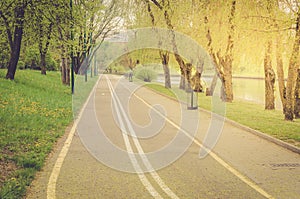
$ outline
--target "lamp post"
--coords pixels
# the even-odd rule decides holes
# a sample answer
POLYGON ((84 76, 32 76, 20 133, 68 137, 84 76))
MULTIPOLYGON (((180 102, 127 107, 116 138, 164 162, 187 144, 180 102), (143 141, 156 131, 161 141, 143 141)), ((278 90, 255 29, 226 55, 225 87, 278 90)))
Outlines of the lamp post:
POLYGON ((71 91, 73 95, 74 93, 74 60, 73 56, 74 58, 73 45, 74 35, 73 30, 74 26, 73 21, 73 4, 72 0, 70 0, 70 10, 71 20, 71 24, 70 29, 71 27, 71 31, 70 35, 72 44, 71 45, 71 55, 70 53, 71 59, 71 91))
MULTIPOLYGON (((93 42, 92 44, 93 41, 92 36, 92 32, 90 32, 90 49, 89 53, 91 57, 92 56, 93 42)), ((91 58, 91 63, 89 64, 90 70, 91 79, 93 76, 93 67, 92 60, 91 58)), ((95 58, 94 56, 93 58, 95 58)))
POLYGON ((96 52, 94 55, 94 76, 95 76, 99 75, 97 73, 97 61, 96 52))
POLYGON ((190 110, 194 110, 198 109, 198 93, 193 90, 192 88, 188 88, 186 91, 187 95, 187 109, 190 110))

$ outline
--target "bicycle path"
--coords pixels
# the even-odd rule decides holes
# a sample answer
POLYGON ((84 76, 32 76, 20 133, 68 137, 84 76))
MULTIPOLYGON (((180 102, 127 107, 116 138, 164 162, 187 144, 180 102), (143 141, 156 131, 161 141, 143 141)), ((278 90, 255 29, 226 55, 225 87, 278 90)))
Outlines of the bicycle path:
POLYGON ((81 122, 69 143, 69 147, 58 171, 55 184, 49 185, 57 160, 61 157, 61 149, 66 146, 65 142, 68 138, 68 133, 62 138, 45 166, 37 176, 30 189, 26 198, 300 198, 300 155, 290 151, 233 125, 225 121, 218 141, 212 152, 204 158, 199 158, 199 151, 212 122, 213 114, 201 111, 191 111, 186 113, 190 120, 194 121, 192 117, 197 117, 198 127, 194 138, 188 129, 194 125, 186 121, 182 128, 182 110, 186 108, 181 109, 179 103, 138 85, 118 76, 107 75, 101 77, 92 96, 88 102, 82 115, 81 122), (171 150, 158 155, 158 160, 144 155, 162 149, 174 141, 178 134, 180 139, 175 147, 171 150), (140 155, 134 156, 120 154, 114 149, 100 148, 106 144, 104 137, 124 152, 132 151, 140 155), (166 166, 156 170, 169 157, 184 150, 178 158, 166 166), (151 123, 156 122, 162 126, 157 131, 156 126, 145 128, 151 123), (93 131, 97 126, 101 126, 102 137, 93 131), (191 141, 191 145, 183 149, 180 142, 191 141), (126 131, 138 133, 138 136, 126 135, 126 131), (138 174, 121 171, 121 169, 131 171, 136 170, 138 174), (148 173, 138 172, 152 167, 148 173), (121 164, 114 165, 117 161, 121 164), (98 125, 94 126, 96 120, 98 125), (95 138, 99 136, 103 139, 95 138), (155 130, 156 134, 152 134, 155 130))

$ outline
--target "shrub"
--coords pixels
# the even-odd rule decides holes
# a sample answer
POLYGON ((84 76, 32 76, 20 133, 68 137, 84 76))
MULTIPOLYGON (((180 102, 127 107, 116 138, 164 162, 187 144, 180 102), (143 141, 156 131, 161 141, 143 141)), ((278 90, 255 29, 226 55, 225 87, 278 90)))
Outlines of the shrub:
POLYGON ((135 74, 136 78, 137 78, 146 82, 151 82, 151 81, 156 79, 157 77, 157 73, 154 71, 148 68, 142 67, 136 69, 135 74))
POLYGON ((115 65, 113 68, 113 72, 117 72, 119 74, 124 74, 125 73, 125 69, 124 66, 119 65, 115 65))
POLYGON ((46 67, 48 71, 57 71, 58 69, 58 65, 56 61, 52 58, 51 54, 49 55, 48 53, 46 56, 46 67))
POLYGON ((21 70, 25 69, 25 63, 23 61, 19 60, 17 66, 17 68, 21 70))
POLYGON ((25 64, 31 68, 32 69, 41 69, 38 66, 38 65, 40 62, 40 56, 38 48, 35 46, 31 46, 27 48, 25 54, 25 64))

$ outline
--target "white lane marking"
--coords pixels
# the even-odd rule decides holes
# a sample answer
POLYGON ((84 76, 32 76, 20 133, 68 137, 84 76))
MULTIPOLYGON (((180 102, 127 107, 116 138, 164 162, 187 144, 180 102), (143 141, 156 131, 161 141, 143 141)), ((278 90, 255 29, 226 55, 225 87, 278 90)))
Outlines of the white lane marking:
MULTIPOLYGON (((131 136, 137 149, 142 160, 144 164, 150 172, 150 173, 152 177, 167 195, 174 199, 179 199, 179 197, 167 186, 154 169, 149 161, 142 148, 135 132, 132 126, 130 120, 129 122, 128 116, 124 110, 122 105, 115 91, 113 90, 112 90, 114 95, 115 95, 116 100, 118 103, 120 110, 121 111, 123 115, 129 131, 133 136, 131 136)), ((108 80, 111 87, 113 88, 111 83, 109 79, 106 77, 108 80)))
POLYGON ((122 118, 121 114, 120 114, 118 106, 120 106, 119 102, 117 101, 118 99, 113 89, 113 87, 109 79, 105 76, 107 80, 108 85, 115 108, 121 129, 123 138, 125 143, 128 154, 134 168, 137 173, 140 180, 144 186, 148 191, 154 198, 162 199, 161 195, 157 192, 148 180, 146 176, 145 176, 136 159, 129 140, 127 132, 124 132, 125 128, 122 118))
POLYGON ((61 151, 60 152, 50 175, 47 187, 47 199, 55 199, 56 197, 56 185, 58 177, 59 176, 62 165, 70 147, 72 140, 76 131, 77 126, 82 116, 84 110, 87 105, 87 104, 94 92, 99 81, 101 77, 102 76, 100 76, 97 81, 89 95, 82 108, 79 113, 78 117, 77 118, 74 122, 69 134, 65 142, 61 151))
MULTIPOLYGON (((256 191, 265 197, 271 199, 275 198, 274 197, 268 193, 248 178, 232 167, 217 155, 213 152, 212 151, 208 154, 215 160, 229 171, 241 180, 256 191)), ((197 140, 193 137, 187 132, 183 129, 181 129, 178 125, 162 114, 156 109, 143 99, 134 93, 133 95, 136 97, 146 105, 150 108, 151 108, 168 122, 173 126, 179 130, 180 130, 189 138, 196 144, 200 147, 207 151, 209 150, 204 146, 197 140)))

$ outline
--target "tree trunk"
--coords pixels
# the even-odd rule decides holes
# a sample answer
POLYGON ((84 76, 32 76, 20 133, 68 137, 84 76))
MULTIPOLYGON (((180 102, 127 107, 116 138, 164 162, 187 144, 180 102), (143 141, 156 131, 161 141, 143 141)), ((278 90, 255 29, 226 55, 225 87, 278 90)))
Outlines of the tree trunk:
POLYGON ((171 88, 171 83, 170 72, 168 64, 164 64, 163 66, 165 79, 165 88, 171 88))
POLYGON ((97 76, 98 74, 97 68, 98 70, 97 61, 95 57, 94 64, 94 76, 97 76))
POLYGON ((275 108, 275 97, 274 93, 275 77, 275 73, 272 67, 271 52, 271 41, 269 41, 265 52, 264 64, 265 82, 265 109, 268 110, 274 110, 275 108))
MULTIPOLYGON (((169 2, 162 1, 161 4, 158 2, 154 0, 150 0, 163 12, 164 17, 167 27, 170 31, 171 39, 175 58, 180 68, 181 72, 181 77, 180 81, 179 88, 185 90, 186 88, 186 66, 181 56, 179 55, 175 37, 174 28, 172 24, 170 16, 168 12, 169 4, 169 2)), ((149 0, 147 0, 148 7, 148 11, 152 20, 152 24, 154 27, 154 20, 155 22, 154 16, 152 12, 149 0)))
MULTIPOLYGON (((234 39, 233 41, 235 30, 235 26, 233 21, 235 17, 236 7, 236 0, 232 0, 231 3, 231 11, 228 19, 229 25, 229 29, 227 46, 226 50, 225 55, 221 55, 220 50, 216 53, 214 51, 212 47, 212 39, 210 30, 208 24, 208 18, 209 17, 205 16, 204 21, 206 29, 206 35, 208 42, 207 46, 214 62, 215 67, 217 75, 221 80, 222 84, 221 96, 222 100, 228 102, 232 102, 233 100, 232 78, 232 71, 233 57, 234 39)), ((212 90, 207 93, 212 95, 213 91, 212 90)))
MULTIPOLYGON (((219 61, 219 65, 215 65, 216 67, 217 73, 222 83, 221 92, 221 97, 222 101, 227 102, 232 102, 233 100, 232 78, 232 62, 233 58, 232 52, 226 52, 228 53, 225 57, 225 58, 220 55, 220 52, 218 52, 217 55, 219 61)), ((230 36, 229 39, 228 46, 230 46, 233 41, 230 40, 230 36)), ((215 61, 217 59, 215 55, 213 55, 215 61)))
POLYGON ((71 64, 71 58, 68 56, 67 55, 66 62, 66 85, 70 85, 70 70, 72 62, 71 64))
POLYGON ((46 75, 46 55, 43 53, 40 54, 41 60, 41 73, 42 75, 46 75))
POLYGON ((66 59, 64 58, 62 58, 61 63, 61 79, 63 84, 66 84, 66 59))
POLYGON ((216 56, 214 56, 212 44, 212 39, 209 25, 208 24, 208 18, 209 17, 205 16, 204 19, 206 35, 207 41, 208 39, 207 48, 214 63, 215 69, 215 75, 213 77, 210 87, 206 89, 206 96, 212 96, 214 92, 217 83, 218 75, 218 71, 216 65, 217 64, 216 56))
POLYGON ((169 62, 169 54, 168 52, 162 53, 164 52, 160 51, 160 56, 162 60, 162 63, 164 72, 165 84, 165 88, 171 88, 171 85, 170 72, 168 64, 169 62))
POLYGON ((298 66, 299 51, 300 37, 300 11, 299 9, 297 15, 296 34, 293 49, 289 64, 288 75, 286 90, 286 106, 285 119, 291 121, 293 121, 294 117, 294 103, 296 79, 297 78, 296 74, 298 66))
POLYGON ((187 63, 186 66, 186 79, 187 85, 185 86, 185 90, 188 91, 192 89, 191 74, 192 76, 191 72, 192 74, 192 65, 191 63, 187 63))
POLYGON ((230 62, 226 62, 224 68, 225 68, 224 73, 223 83, 225 95, 226 98, 222 100, 228 102, 232 102, 233 100, 233 96, 232 79, 232 61, 228 61, 230 62))
POLYGON ((226 102, 226 98, 227 100, 226 96, 226 92, 225 89, 224 84, 223 82, 221 88, 220 93, 220 97, 222 101, 226 102))
POLYGON ((179 89, 185 90, 186 88, 186 70, 182 69, 181 68, 181 73, 180 80, 179 89))
POLYGON ((12 50, 15 51, 10 54, 10 58, 8 66, 8 68, 6 76, 7 79, 14 80, 15 73, 17 68, 17 64, 19 59, 19 54, 16 49, 16 47, 12 50))
POLYGON ((229 29, 228 42, 226 52, 225 59, 220 62, 223 66, 224 72, 224 76, 225 77, 221 78, 223 83, 224 89, 226 95, 226 99, 224 101, 228 102, 232 102, 233 100, 232 78, 232 73, 233 57, 234 40, 235 26, 233 21, 235 17, 236 7, 236 0, 232 0, 231 5, 231 10, 229 18, 229 29))
POLYGON ((297 78, 296 82, 295 95, 295 105, 294 110, 295 118, 298 118, 296 119, 300 118, 300 68, 298 68, 297 71, 297 78))
POLYGON ((277 41, 276 59, 277 65, 277 71, 278 83, 280 95, 281 100, 282 104, 283 111, 284 115, 286 111, 286 90, 284 76, 283 64, 282 55, 280 51, 279 43, 281 42, 278 38, 277 41))
POLYGON ((192 78, 193 90, 196 92, 203 92, 203 86, 201 82, 201 76, 202 74, 197 70, 195 74, 192 78))
POLYGON ((80 69, 81 64, 80 60, 78 56, 76 56, 72 59, 74 59, 74 70, 75 74, 79 74, 82 75, 84 74, 80 72, 82 72, 80 69))
POLYGON ((14 32, 14 37, 13 41, 10 42, 13 43, 13 46, 11 46, 11 51, 10 55, 11 55, 9 62, 8 68, 6 76, 7 79, 14 80, 15 73, 17 68, 17 64, 19 60, 21 45, 22 41, 23 29, 24 16, 25 12, 25 9, 22 4, 21 6, 16 7, 15 11, 16 21, 14 32))
POLYGON ((48 51, 48 48, 50 44, 50 42, 52 31, 53 23, 51 22, 47 28, 47 32, 45 33, 43 28, 46 28, 42 26, 40 21, 40 28, 39 30, 40 34, 39 43, 39 47, 41 62, 41 73, 42 75, 46 75, 46 55, 48 51), (46 36, 46 39, 45 46, 43 49, 43 37, 46 36))
POLYGON ((218 77, 217 73, 217 71, 213 77, 210 87, 206 89, 206 96, 212 96, 214 92, 217 82, 218 77))
POLYGON ((65 46, 63 43, 61 46, 61 79, 63 84, 67 84, 66 75, 67 77, 67 64, 66 51, 65 46))

